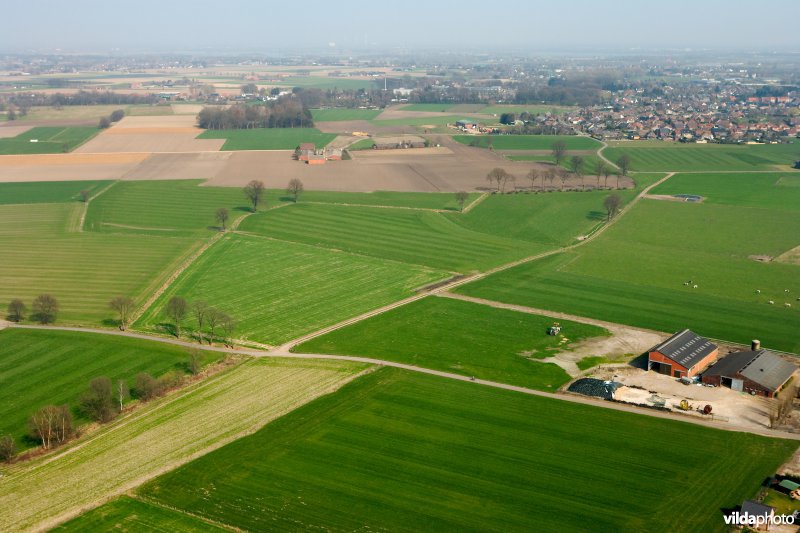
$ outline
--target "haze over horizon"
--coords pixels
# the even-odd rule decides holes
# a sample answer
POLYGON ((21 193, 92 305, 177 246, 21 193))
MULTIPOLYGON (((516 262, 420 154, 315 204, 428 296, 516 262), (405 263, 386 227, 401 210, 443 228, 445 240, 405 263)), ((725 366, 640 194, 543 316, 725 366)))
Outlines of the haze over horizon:
POLYGON ((65 3, 54 0, 39 0, 29 3, 12 3, 4 8, 4 17, 16 23, 6 24, 0 37, 0 51, 9 52, 62 50, 66 52, 174 52, 197 51, 280 53, 320 49, 341 50, 439 48, 445 50, 490 50, 508 48, 539 50, 607 50, 611 49, 676 50, 746 50, 800 52, 800 33, 795 29, 800 18, 800 3, 796 0, 772 0, 756 4, 737 1, 711 0, 700 2, 678 0, 664 7, 629 0, 607 3, 605 8, 590 0, 570 0, 566 2, 530 2, 506 0, 491 2, 442 0, 431 2, 408 1, 398 4, 348 6, 313 0, 300 3, 267 3, 248 0, 230 0, 224 3, 201 0, 141 1, 126 5, 101 0, 75 0, 65 3))

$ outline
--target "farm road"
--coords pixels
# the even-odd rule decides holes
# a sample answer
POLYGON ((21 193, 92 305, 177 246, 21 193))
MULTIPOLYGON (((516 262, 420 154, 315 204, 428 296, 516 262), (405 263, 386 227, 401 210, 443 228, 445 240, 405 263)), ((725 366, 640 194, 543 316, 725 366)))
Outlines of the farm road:
POLYGON ((42 329, 122 336, 161 342, 201 350, 261 357, 343 360, 397 368, 409 371, 472 383, 525 394, 639 414, 665 419, 670 419, 730 431, 751 433, 774 438, 782 438, 800 441, 800 435, 791 433, 738 427, 724 422, 712 422, 674 413, 669 413, 566 393, 552 393, 461 375, 387 360, 353 356, 303 353, 294 353, 282 347, 269 351, 230 348, 219 346, 208 346, 174 339, 152 336, 133 332, 73 327, 21 325, 11 324, 9 327, 27 329, 42 329))

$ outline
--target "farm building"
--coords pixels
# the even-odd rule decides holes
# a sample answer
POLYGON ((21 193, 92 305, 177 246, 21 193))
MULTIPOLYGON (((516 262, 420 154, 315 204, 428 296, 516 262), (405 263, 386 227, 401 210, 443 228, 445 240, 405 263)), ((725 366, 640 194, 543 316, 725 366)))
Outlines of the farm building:
POLYGON ((761 530, 769 530, 770 520, 775 515, 775 508, 752 500, 745 500, 741 506, 741 515, 745 515, 757 517, 762 517, 764 524, 759 526, 754 526, 754 529, 761 530))
POLYGON ((308 155, 308 159, 306 160, 307 164, 312 165, 321 165, 325 164, 326 160, 325 156, 324 155, 314 154, 310 154, 312 155, 308 155))
POLYGON ((478 129, 479 124, 475 120, 471 119, 463 119, 456 121, 456 127, 465 130, 474 130, 478 129))
POLYGON ((660 373, 678 378, 695 376, 704 370, 718 357, 718 347, 706 339, 687 329, 686 329, 675 334, 670 338, 649 350, 648 357, 648 370, 654 370, 660 373))
POLYGON ((771 398, 776 396, 779 392, 794 375, 797 369, 795 365, 767 350, 761 349, 752 351, 736 352, 729 354, 703 373, 702 382, 707 384, 729 387, 733 390, 751 393, 771 398))

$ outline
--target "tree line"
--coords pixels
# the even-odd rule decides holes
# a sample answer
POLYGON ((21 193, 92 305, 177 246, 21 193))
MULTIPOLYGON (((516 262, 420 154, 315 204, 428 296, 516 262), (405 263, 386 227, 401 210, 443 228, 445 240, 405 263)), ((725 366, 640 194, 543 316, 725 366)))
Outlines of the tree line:
POLYGON ((236 327, 236 321, 229 315, 210 305, 205 301, 201 300, 190 302, 180 296, 172 296, 162 311, 172 322, 172 331, 176 338, 180 338, 183 330, 183 326, 190 317, 194 319, 197 328, 193 330, 194 335, 201 344, 206 340, 210 346, 222 333, 222 341, 227 346, 234 346, 232 337, 236 327))
POLYGON ((114 111, 109 115, 105 117, 100 117, 98 127, 101 129, 105 129, 111 126, 111 124, 120 121, 125 115, 125 110, 119 109, 114 111))
POLYGON ((228 107, 204 107, 198 115, 198 124, 201 128, 214 130, 227 129, 278 128, 313 127, 314 123, 310 112, 300 99, 287 96, 273 102, 245 104, 238 104, 228 107))
POLYGON ((2 97, 3 103, 21 109, 26 109, 37 106, 50 106, 54 107, 86 105, 123 105, 154 104, 159 102, 159 98, 154 95, 122 94, 109 91, 90 91, 82 90, 75 93, 67 94, 63 93, 21 92, 8 94, 2 97))
MULTIPOLYGON (((124 411, 126 401, 132 398, 144 403, 153 400, 182 385, 186 379, 180 371, 172 370, 156 378, 146 371, 135 375, 133 389, 130 390, 127 379, 118 379, 115 384, 109 376, 100 376, 91 380, 86 390, 80 395, 75 410, 68 404, 43 406, 30 415, 27 422, 28 428, 27 437, 37 442, 43 450, 49 450, 57 447, 80 435, 73 412, 100 424, 110 423, 124 411)), ((0 440, 0 461, 10 461, 16 456, 16 442, 12 435, 1 435, 0 440)), ((185 365, 187 371, 192 375, 198 375, 202 369, 202 360, 198 350, 191 350, 185 365)))

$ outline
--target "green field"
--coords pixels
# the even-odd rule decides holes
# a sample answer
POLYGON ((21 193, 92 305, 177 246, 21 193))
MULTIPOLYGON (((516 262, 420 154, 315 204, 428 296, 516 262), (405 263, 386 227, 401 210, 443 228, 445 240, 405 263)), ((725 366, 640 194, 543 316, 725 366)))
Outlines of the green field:
POLYGON ((255 129, 218 130, 207 130, 198 136, 199 139, 227 139, 222 148, 223 151, 257 150, 293 150, 302 143, 308 142, 313 143, 318 147, 323 147, 332 141, 337 135, 324 133, 312 128, 257 128, 255 129))
MULTIPOLYGON (((459 211, 459 206, 453 193, 433 193, 384 191, 364 192, 306 191, 300 197, 299 202, 313 202, 369 206, 381 206, 438 210, 459 211)), ((465 203, 465 207, 478 198, 480 193, 472 192, 465 203)), ((285 195, 285 191, 279 191, 283 199, 291 200, 285 195)))
POLYGON ((36 182, 0 183, 0 205, 46 203, 62 203, 80 201, 79 193, 84 190, 89 191, 91 197, 112 182, 108 181, 66 181, 64 182, 36 182))
POLYGON ((465 118, 461 115, 447 115, 443 116, 413 117, 378 120, 373 120, 373 124, 377 126, 415 126, 419 127, 452 124, 459 120, 465 118))
POLYGON ((411 295, 413 289, 446 277, 445 272, 393 262, 258 237, 230 235, 215 245, 200 257, 141 318, 139 325, 152 327, 166 320, 160 312, 170 296, 179 295, 191 301, 201 299, 229 314, 238 322, 235 337, 274 344, 280 343, 411 295))
POLYGON ((378 116, 382 111, 378 109, 360 109, 338 108, 331 108, 329 109, 315 109, 311 110, 313 120, 316 122, 343 121, 366 120, 371 120, 378 116))
POLYGON ((491 143, 495 150, 551 150, 554 142, 563 141, 566 145, 568 150, 598 150, 602 145, 591 137, 567 135, 454 135, 453 139, 463 144, 485 148, 491 143))
MULTIPOLYGON (((201 187, 202 180, 176 180, 172 181, 120 181, 91 203, 85 221, 85 229, 94 231, 120 233, 146 233, 171 236, 190 234, 209 229, 216 231, 219 224, 214 216, 219 207, 228 208, 230 219, 228 223, 250 211, 249 202, 239 188, 223 187, 201 187)), ((277 194, 267 194, 269 200, 277 194)))
MULTIPOLYGON (((593 191, 582 193, 559 193, 537 194, 491 195, 465 215, 451 215, 449 219, 463 227, 477 232, 501 235, 544 245, 550 248, 572 244, 579 235, 583 235, 596 225, 605 220, 606 213, 602 206, 604 198, 608 195, 607 191, 593 191)), ((625 203, 633 198, 634 193, 631 189, 617 192, 625 203)), ((530 181, 524 179, 519 186, 530 186, 530 181)), ((537 188, 541 182, 537 180, 537 188)))
POLYGON ((14 137, 0 139, 0 155, 23 154, 42 154, 70 152, 97 134, 100 130, 95 127, 35 127, 14 137))
POLYGON ((312 76, 286 77, 277 82, 268 84, 271 86, 288 87, 317 88, 323 90, 339 89, 346 90, 357 90, 362 89, 366 90, 375 89, 378 84, 383 87, 383 80, 340 78, 334 77, 312 76))
POLYGON ((447 112, 457 105, 452 103, 419 103, 415 104, 407 104, 393 108, 393 110, 415 112, 447 112))
POLYGON ((737 145, 676 143, 672 142, 632 141, 611 143, 603 154, 612 161, 616 161, 622 154, 627 154, 631 161, 631 171, 735 171, 760 170, 776 170, 778 166, 788 167, 800 158, 800 143, 773 145, 737 145))
POLYGON ((147 480, 254 431, 316 398, 335 391, 365 369, 368 365, 339 361, 304 361, 262 358, 243 362, 160 399, 150 402, 71 445, 63 452, 4 467, 0 482, 0 523, 6 531, 46 530, 60 522, 111 497, 120 495, 147 480))
POLYGON ((49 293, 58 299, 61 308, 57 320, 62 323, 82 322, 97 326, 114 316, 107 303, 115 296, 122 295, 130 296, 141 303, 183 259, 193 246, 193 240, 186 237, 137 235, 121 236, 77 231, 84 204, 73 202, 52 204, 6 205, 0 207, 0 264, 5 265, 0 275, 0 301, 4 307, 13 298, 21 298, 30 307, 32 301, 38 294, 49 293))
POLYGON ((796 265, 773 262, 765 263, 748 258, 757 255, 776 256, 799 245, 800 217, 797 213, 766 208, 742 208, 735 206, 643 200, 609 231, 590 244, 575 251, 513 268, 462 287, 457 291, 474 296, 565 312, 664 331, 674 331, 688 327, 705 336, 744 343, 758 337, 766 347, 800 353, 800 308, 783 306, 800 296, 800 280, 796 265))
MULTIPOLYGON (((555 159, 550 155, 526 155, 511 154, 504 156, 513 161, 526 161, 541 162, 555 164, 555 159)), ((585 176, 594 176, 597 163, 601 160, 595 155, 578 154, 583 160, 582 174, 585 176)), ((567 152, 566 158, 560 162, 560 166, 567 170, 572 171, 572 167, 570 159, 575 153, 567 152)), ((612 172, 609 176, 609 186, 615 185, 615 175, 613 167, 609 167, 612 172)), ((590 184, 596 184, 596 180, 587 178, 587 186, 590 184)), ((603 181, 601 177, 601 186, 603 181)))
POLYGON ((400 209, 384 209, 304 204, 299 204, 267 212, 247 218, 239 228, 244 231, 253 232, 273 238, 342 250, 349 252, 453 271, 470 271, 512 260, 543 249, 539 245, 500 236, 503 228, 493 228, 496 234, 482 233, 464 228, 444 214, 400 209))
POLYGON ((577 109, 573 107, 540 105, 506 105, 500 104, 493 106, 489 106, 482 109, 480 113, 499 115, 505 113, 514 113, 519 114, 527 111, 529 113, 533 115, 551 113, 560 114, 577 109))
POLYGON ((572 342, 609 334, 604 329, 588 325, 562 321, 565 335, 547 336, 547 329, 555 319, 446 298, 428 297, 308 341, 294 348, 294 352, 362 356, 393 361, 552 392, 571 379, 563 369, 552 363, 543 363, 538 360, 555 355, 563 345, 561 340, 566 337, 572 342))
POLYGON ((719 204, 746 207, 765 207, 773 209, 800 212, 800 175, 787 172, 782 174, 756 173, 716 174, 677 174, 650 192, 654 194, 664 195, 687 194, 703 196, 705 204, 719 204))
MULTIPOLYGON (((796 443, 741 433, 718 431, 688 424, 527 395, 385 368, 354 381, 336 393, 310 403, 253 434, 160 477, 137 490, 138 496, 175 510, 192 514, 243 530, 530 531, 532 523, 539 531, 676 531, 724 531, 721 509, 735 506, 758 491, 759 484, 795 451, 796 443)), ((137 520, 149 520, 149 510, 137 520)))
MULTIPOLYGON (((78 399, 93 378, 107 375, 115 384, 118 379, 126 379, 132 387, 135 375, 143 371, 158 376, 170 370, 186 371, 188 352, 185 348, 155 342, 116 336, 60 331, 8 329, 0 332, 0 433, 14 436, 20 448, 27 448, 35 443, 26 439, 28 417, 39 408, 48 404, 70 404, 78 422, 85 422, 77 408, 78 399)), ((204 364, 220 357, 218 352, 202 352, 204 364)))
POLYGON ((194 517, 186 513, 177 512, 160 506, 127 496, 123 496, 103 506, 90 511, 83 515, 51 530, 60 532, 111 531, 162 531, 174 533, 205 531, 226 531, 226 529, 194 517))
POLYGON ((349 146, 347 149, 350 151, 356 151, 363 150, 372 149, 375 143, 374 139, 370 138, 366 138, 357 141, 349 146))

